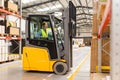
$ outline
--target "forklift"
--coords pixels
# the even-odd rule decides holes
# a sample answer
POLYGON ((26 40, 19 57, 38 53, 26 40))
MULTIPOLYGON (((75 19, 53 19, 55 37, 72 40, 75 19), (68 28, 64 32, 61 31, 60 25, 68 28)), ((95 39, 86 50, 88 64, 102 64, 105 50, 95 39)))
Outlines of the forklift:
POLYGON ((28 71, 38 71, 53 72, 59 75, 61 75, 65 74, 69 71, 72 66, 72 38, 75 37, 76 33, 76 9, 72 2, 70 0, 69 4, 69 8, 66 8, 64 11, 63 16, 63 20, 61 20, 57 18, 52 15, 48 15, 30 14, 28 17, 26 36, 27 36, 26 45, 27 46, 23 47, 23 57, 22 61, 23 65, 23 70, 28 71), (42 25, 43 22, 45 22, 48 24, 48 28, 52 29, 51 30, 51 35, 47 35, 49 36, 46 38, 41 37, 41 29, 43 28, 42 25))

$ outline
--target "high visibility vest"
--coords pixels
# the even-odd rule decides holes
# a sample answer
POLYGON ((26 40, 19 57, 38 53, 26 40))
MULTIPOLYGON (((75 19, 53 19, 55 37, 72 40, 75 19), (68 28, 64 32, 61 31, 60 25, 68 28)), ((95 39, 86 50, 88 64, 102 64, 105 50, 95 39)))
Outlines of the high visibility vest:
POLYGON ((47 28, 46 31, 46 33, 44 29, 41 29, 42 37, 44 38, 48 38, 48 35, 51 30, 51 28, 47 28))

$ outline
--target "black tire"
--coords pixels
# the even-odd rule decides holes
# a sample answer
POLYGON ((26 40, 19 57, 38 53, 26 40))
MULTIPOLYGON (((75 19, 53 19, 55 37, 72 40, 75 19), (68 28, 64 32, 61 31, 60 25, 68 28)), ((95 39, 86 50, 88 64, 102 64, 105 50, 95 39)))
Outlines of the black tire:
POLYGON ((68 69, 68 67, 66 63, 62 62, 57 62, 54 64, 54 68, 53 68, 55 73, 59 75, 63 75, 67 73, 68 69))

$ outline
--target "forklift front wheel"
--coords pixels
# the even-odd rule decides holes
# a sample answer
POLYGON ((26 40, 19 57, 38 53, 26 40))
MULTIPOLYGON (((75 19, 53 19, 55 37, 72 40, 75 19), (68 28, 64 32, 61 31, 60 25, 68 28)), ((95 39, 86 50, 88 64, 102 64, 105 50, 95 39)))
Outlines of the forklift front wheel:
POLYGON ((66 63, 62 62, 56 62, 54 66, 54 72, 59 75, 67 74, 65 73, 68 71, 68 67, 66 63))

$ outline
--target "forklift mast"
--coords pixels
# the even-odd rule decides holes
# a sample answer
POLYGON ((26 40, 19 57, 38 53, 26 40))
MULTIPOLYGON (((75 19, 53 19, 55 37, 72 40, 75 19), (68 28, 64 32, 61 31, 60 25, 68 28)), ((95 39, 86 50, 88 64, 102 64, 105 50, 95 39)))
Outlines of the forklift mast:
POLYGON ((69 8, 67 8, 65 9, 63 14, 64 18, 64 37, 65 35, 64 40, 64 46, 65 50, 64 48, 65 55, 65 58, 67 62, 68 68, 68 70, 71 68, 73 63, 72 62, 72 38, 76 36, 76 9, 73 3, 70 1, 69 4, 69 8))

